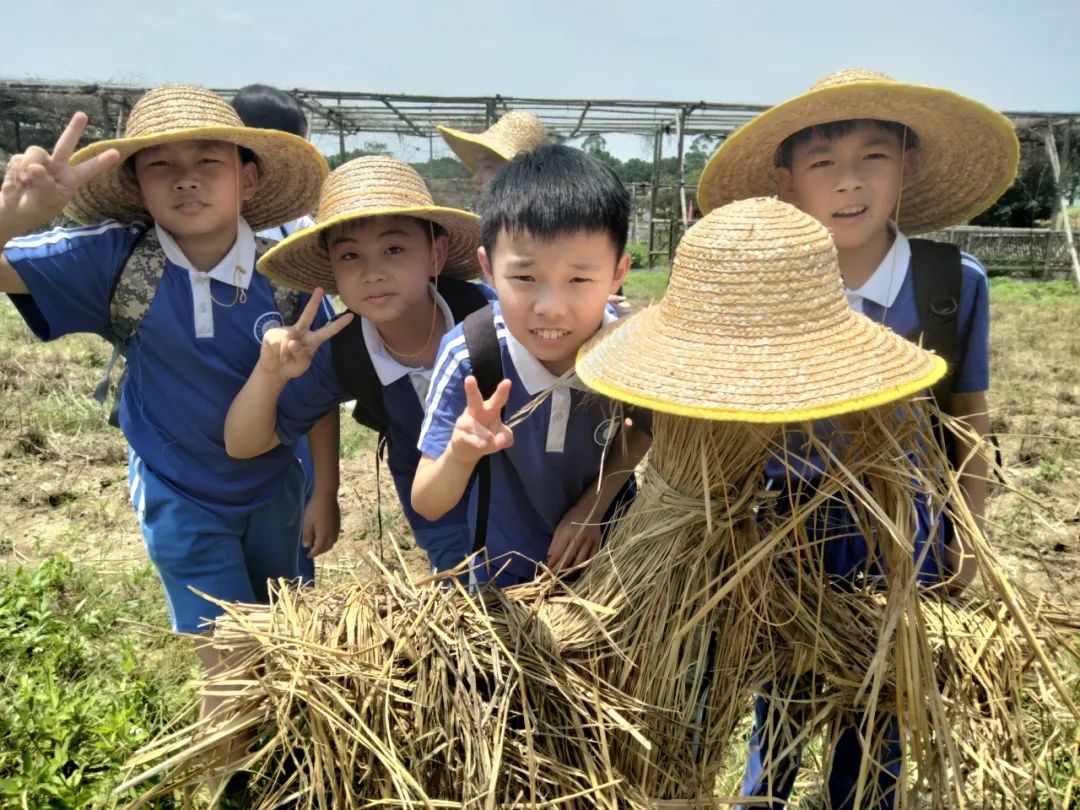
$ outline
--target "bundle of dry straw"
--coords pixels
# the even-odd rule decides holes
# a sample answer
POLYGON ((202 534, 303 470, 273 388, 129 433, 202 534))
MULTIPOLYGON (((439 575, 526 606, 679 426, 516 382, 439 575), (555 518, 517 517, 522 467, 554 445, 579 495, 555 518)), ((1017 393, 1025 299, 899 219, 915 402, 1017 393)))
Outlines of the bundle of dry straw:
POLYGON ((1046 730, 1073 707, 1044 647, 1056 641, 1004 579, 956 489, 955 475, 926 476, 926 470, 946 470, 923 403, 870 411, 845 419, 842 442, 813 440, 826 460, 820 483, 802 499, 778 497, 762 487, 765 460, 782 452, 795 430, 813 438, 809 426, 757 426, 656 415, 654 445, 637 500, 580 579, 570 585, 547 575, 524 587, 473 595, 445 582, 413 581, 384 569, 375 582, 321 590, 277 589, 269 606, 229 606, 213 641, 237 663, 204 687, 227 696, 220 713, 156 741, 131 763, 136 774, 125 787, 156 778, 141 801, 242 769, 252 769, 252 806, 347 807, 477 807, 532 806, 646 808, 661 800, 699 802, 712 798, 727 753, 746 745, 740 730, 754 694, 769 685, 777 704, 799 721, 793 744, 823 729, 827 736, 858 715, 867 738, 863 802, 873 799, 876 744, 895 715, 905 748, 905 797, 931 795, 934 807, 976 806, 992 795, 1016 807, 1058 795, 1042 768, 1046 730), (943 587, 919 587, 912 560, 913 491, 943 506, 980 566, 988 593, 978 601, 950 602, 943 587), (807 517, 835 498, 845 502, 886 563, 879 575, 839 588, 821 573, 822 544, 808 533, 807 517), (227 738, 252 741, 241 758, 220 743, 227 738))

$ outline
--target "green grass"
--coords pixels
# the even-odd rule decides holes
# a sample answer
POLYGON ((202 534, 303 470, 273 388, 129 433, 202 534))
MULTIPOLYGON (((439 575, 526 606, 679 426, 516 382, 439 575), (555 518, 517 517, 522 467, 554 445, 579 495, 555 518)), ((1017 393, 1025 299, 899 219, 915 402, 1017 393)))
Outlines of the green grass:
POLYGON ((636 302, 658 301, 663 296, 667 286, 669 274, 668 270, 633 270, 627 276, 623 285, 624 294, 630 299, 636 302))
POLYGON ((147 566, 125 576, 78 569, 67 558, 57 554, 34 568, 11 566, 0 570, 0 715, 0 806, 46 808, 105 807, 113 788, 121 782, 123 761, 183 712, 194 696, 188 681, 196 672, 197 661, 189 642, 175 638, 160 629, 168 623, 157 578, 147 566))

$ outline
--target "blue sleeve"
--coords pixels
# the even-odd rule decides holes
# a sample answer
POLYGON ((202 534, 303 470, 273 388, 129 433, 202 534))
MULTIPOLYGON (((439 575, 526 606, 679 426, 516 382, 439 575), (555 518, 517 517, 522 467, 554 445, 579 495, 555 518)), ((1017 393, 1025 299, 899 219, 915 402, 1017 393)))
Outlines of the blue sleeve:
POLYGON ((464 379, 472 373, 467 349, 464 343, 462 326, 460 324, 445 335, 441 342, 428 393, 425 416, 419 436, 418 448, 423 454, 433 458, 440 457, 449 443, 457 419, 465 409, 464 379))
POLYGON ((116 276, 142 231, 143 225, 127 225, 109 221, 93 226, 71 229, 60 228, 11 240, 4 248, 4 256, 17 272, 30 293, 9 296, 33 333, 42 340, 51 340, 70 333, 85 332, 103 335, 107 332, 109 319, 109 301, 116 276))
POLYGON ((342 403, 351 399, 343 389, 333 368, 330 342, 321 345, 313 357, 311 366, 305 374, 290 381, 283 390, 278 402, 276 433, 281 443, 291 447, 300 437, 304 436, 317 421, 342 403))
POLYGON ((960 321, 958 330, 957 365, 953 391, 957 393, 979 393, 989 389, 989 295, 987 277, 982 265, 968 254, 962 254, 962 270, 960 312, 960 321))

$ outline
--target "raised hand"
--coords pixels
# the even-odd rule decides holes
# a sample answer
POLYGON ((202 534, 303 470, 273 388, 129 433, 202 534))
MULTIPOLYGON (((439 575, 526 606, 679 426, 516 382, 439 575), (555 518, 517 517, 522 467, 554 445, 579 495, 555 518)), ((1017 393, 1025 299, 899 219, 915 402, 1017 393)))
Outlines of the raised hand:
POLYGON ((70 165, 70 160, 85 129, 88 118, 83 112, 75 114, 57 141, 51 154, 41 147, 33 146, 10 159, 0 192, 0 220, 4 231, 23 234, 60 214, 77 190, 92 178, 117 164, 120 156, 118 150, 110 149, 76 166, 70 165))
POLYGON ((289 379, 301 376, 310 368, 311 359, 319 347, 347 326, 353 318, 353 313, 348 312, 313 332, 311 326, 324 296, 323 289, 316 288, 296 323, 291 326, 270 329, 264 334, 259 365, 264 372, 282 379, 289 379))
POLYGON ((456 460, 466 464, 475 464, 484 456, 510 447, 514 442, 513 431, 502 422, 501 412, 508 399, 511 386, 510 380, 503 380, 489 399, 485 400, 482 396, 475 378, 470 375, 465 380, 466 408, 456 421, 450 444, 450 450, 456 460))

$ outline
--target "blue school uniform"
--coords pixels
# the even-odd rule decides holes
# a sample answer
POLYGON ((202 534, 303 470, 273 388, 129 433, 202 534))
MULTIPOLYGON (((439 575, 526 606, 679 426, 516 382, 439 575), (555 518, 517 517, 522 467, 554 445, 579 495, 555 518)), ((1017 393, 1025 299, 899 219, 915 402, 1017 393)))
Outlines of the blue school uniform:
MULTIPOLYGON (((491 486, 486 532, 487 564, 476 571, 478 582, 492 578, 501 587, 534 579, 538 563, 544 561, 555 530, 564 515, 599 475, 603 455, 619 435, 622 423, 619 405, 586 389, 575 377, 560 384, 514 431, 513 446, 490 456, 491 486)), ((440 458, 449 443, 456 421, 465 408, 464 380, 473 370, 462 329, 458 326, 443 338, 431 385, 418 447, 427 457, 440 458)), ((512 382, 504 413, 511 415, 555 383, 556 378, 508 331, 497 303, 491 309, 500 348, 504 377, 512 382)), ((477 492, 472 493, 468 515, 470 533, 476 532, 477 492)), ((604 318, 605 325, 617 317, 610 307, 604 318)))
MULTIPOLYGON (((167 231, 155 226, 166 260, 158 289, 129 347, 119 411, 120 426, 130 446, 134 505, 144 504, 139 516, 150 553, 161 573, 176 630, 192 633, 221 610, 191 593, 188 584, 226 601, 250 601, 258 596, 236 553, 222 551, 227 544, 264 549, 267 559, 280 559, 277 549, 288 548, 293 563, 271 569, 271 576, 295 577, 303 478, 293 446, 281 446, 255 459, 232 459, 225 451, 223 434, 226 411, 258 360, 263 332, 282 323, 267 280, 254 272, 255 246, 252 231, 241 218, 235 245, 216 267, 206 273, 195 271, 167 231), (164 546, 176 551, 190 546, 183 570, 171 571, 161 567, 179 555, 158 553, 164 546), (231 540, 200 544, 197 537, 205 533, 231 540), (188 525, 187 507, 199 512, 199 519, 188 525), (269 520, 257 521, 265 507, 272 513, 269 520), (260 536, 253 534, 253 520, 260 525, 260 536)), ((46 341, 79 331, 107 336, 112 285, 146 225, 105 222, 93 226, 56 230, 12 240, 3 252, 30 291, 10 298, 35 335, 46 341)), ((328 320, 320 311, 319 324, 328 320)))
MULTIPOLYGON (((366 348, 380 382, 387 419, 387 461, 403 512, 410 525, 418 546, 425 551, 434 570, 450 570, 462 562, 472 551, 472 540, 467 521, 467 496, 438 521, 428 521, 411 507, 411 490, 420 456, 417 445, 423 414, 423 407, 432 373, 431 369, 408 367, 397 361, 386 348, 374 324, 361 317, 362 332, 366 348)), ((276 430, 280 441, 287 442, 304 433, 326 413, 353 398, 343 387, 333 365, 331 345, 328 341, 316 351, 308 372, 288 383, 279 400, 276 430)), ((446 301, 432 286, 431 291, 447 324, 454 324, 454 317, 446 301)))
MULTIPOLYGON (((911 248, 905 235, 897 233, 892 248, 862 287, 845 291, 851 308, 905 336, 915 338, 920 331, 911 268, 911 248)), ((989 293, 985 270, 975 258, 962 252, 961 290, 958 313, 958 348, 952 387, 955 393, 978 393, 989 387, 989 293)), ((773 795, 772 808, 783 808, 793 788, 801 758, 800 750, 782 758, 772 752, 786 747, 785 737, 794 734, 800 718, 794 717, 785 729, 767 699, 760 697, 756 700, 750 755, 742 793, 746 796, 773 795), (765 767, 768 762, 775 768, 771 784, 766 781, 765 767)), ((825 540, 823 552, 825 570, 840 588, 862 576, 874 576, 878 565, 870 556, 867 540, 860 534, 843 503, 827 503, 811 518, 814 535, 825 540)), ((827 778, 832 807, 842 810, 853 808, 854 790, 863 753, 855 725, 843 729, 833 754, 832 768, 827 778)), ((917 576, 924 585, 940 580, 944 538, 949 529, 943 520, 935 521, 926 503, 917 503, 918 522, 913 540, 916 559, 923 559, 917 576)), ((887 742, 875 757, 887 766, 877 772, 877 783, 883 797, 879 810, 893 809, 901 762, 898 726, 892 718, 887 742)), ((821 461, 789 445, 787 463, 802 455, 802 465, 795 465, 805 483, 811 483, 821 468, 821 461)), ((765 467, 772 483, 789 485, 784 463, 775 458, 765 467)), ((822 436, 829 432, 822 423, 822 436)))

